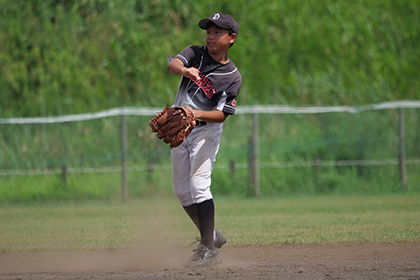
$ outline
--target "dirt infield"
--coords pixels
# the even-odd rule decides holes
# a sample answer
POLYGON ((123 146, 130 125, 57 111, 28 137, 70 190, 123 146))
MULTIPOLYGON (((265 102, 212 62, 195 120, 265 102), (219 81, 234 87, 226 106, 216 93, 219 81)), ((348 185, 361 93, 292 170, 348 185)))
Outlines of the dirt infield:
POLYGON ((0 279, 16 280, 37 279, 100 279, 104 280, 141 279, 173 279, 177 280, 194 279, 352 279, 420 279, 420 243, 397 243, 393 244, 305 245, 261 246, 233 247, 225 246, 220 251, 223 257, 223 264, 207 269, 184 269, 183 266, 192 253, 191 248, 151 249, 137 249, 103 252, 40 252, 0 254, 0 279))

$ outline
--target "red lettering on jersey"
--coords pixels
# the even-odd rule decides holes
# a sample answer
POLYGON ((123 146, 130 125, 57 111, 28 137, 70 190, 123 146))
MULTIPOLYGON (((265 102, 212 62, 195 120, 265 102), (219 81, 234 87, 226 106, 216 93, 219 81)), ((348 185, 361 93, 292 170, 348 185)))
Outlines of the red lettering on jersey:
POLYGON ((233 106, 236 106, 237 101, 235 99, 232 103, 233 106))
POLYGON ((201 88, 209 99, 211 99, 215 93, 215 90, 210 80, 205 75, 200 72, 199 71, 200 79, 194 83, 201 88))
POLYGON ((195 84, 201 88, 203 87, 205 83, 205 79, 201 78, 201 79, 195 82, 195 84))
POLYGON ((215 91, 210 81, 209 81, 207 85, 201 89, 203 89, 203 90, 209 98, 210 99, 211 99, 215 92, 215 91))

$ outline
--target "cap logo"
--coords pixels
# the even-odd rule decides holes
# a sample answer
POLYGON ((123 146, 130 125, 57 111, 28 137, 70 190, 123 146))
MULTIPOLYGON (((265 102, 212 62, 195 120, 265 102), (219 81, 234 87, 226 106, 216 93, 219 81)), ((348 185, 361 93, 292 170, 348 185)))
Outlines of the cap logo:
POLYGON ((214 20, 218 20, 220 18, 220 14, 218 13, 217 13, 213 15, 212 19, 214 20))

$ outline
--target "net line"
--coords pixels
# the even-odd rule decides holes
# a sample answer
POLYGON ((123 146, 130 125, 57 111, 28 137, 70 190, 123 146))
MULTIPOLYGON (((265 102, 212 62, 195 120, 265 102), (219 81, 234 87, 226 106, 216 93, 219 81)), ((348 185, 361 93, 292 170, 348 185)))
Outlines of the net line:
MULTIPOLYGON (((404 101, 397 101, 374 104, 362 106, 325 106, 301 107, 277 105, 260 105, 238 106, 235 114, 308 114, 331 113, 343 112, 344 113, 358 113, 362 111, 408 108, 420 108, 420 101, 402 100, 404 101)), ((19 118, 8 118, 0 119, 0 124, 28 124, 59 123, 79 121, 84 121, 116 116, 128 115, 135 116, 154 116, 163 109, 161 108, 139 107, 120 107, 93 113, 89 113, 51 117, 19 118)))

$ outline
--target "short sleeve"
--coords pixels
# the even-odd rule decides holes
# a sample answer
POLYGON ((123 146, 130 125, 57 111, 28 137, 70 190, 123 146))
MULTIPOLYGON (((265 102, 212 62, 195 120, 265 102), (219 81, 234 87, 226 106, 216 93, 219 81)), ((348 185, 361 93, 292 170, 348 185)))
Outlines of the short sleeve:
POLYGON ((236 107, 237 99, 238 96, 241 88, 242 82, 242 78, 238 71, 238 75, 236 78, 227 89, 226 92, 227 96, 226 97, 226 102, 224 106, 223 111, 231 115, 234 115, 236 111, 236 107))
POLYGON ((184 66, 189 66, 196 56, 199 50, 199 46, 194 45, 190 45, 183 50, 177 55, 176 54, 176 58, 180 59, 183 62, 184 66))

